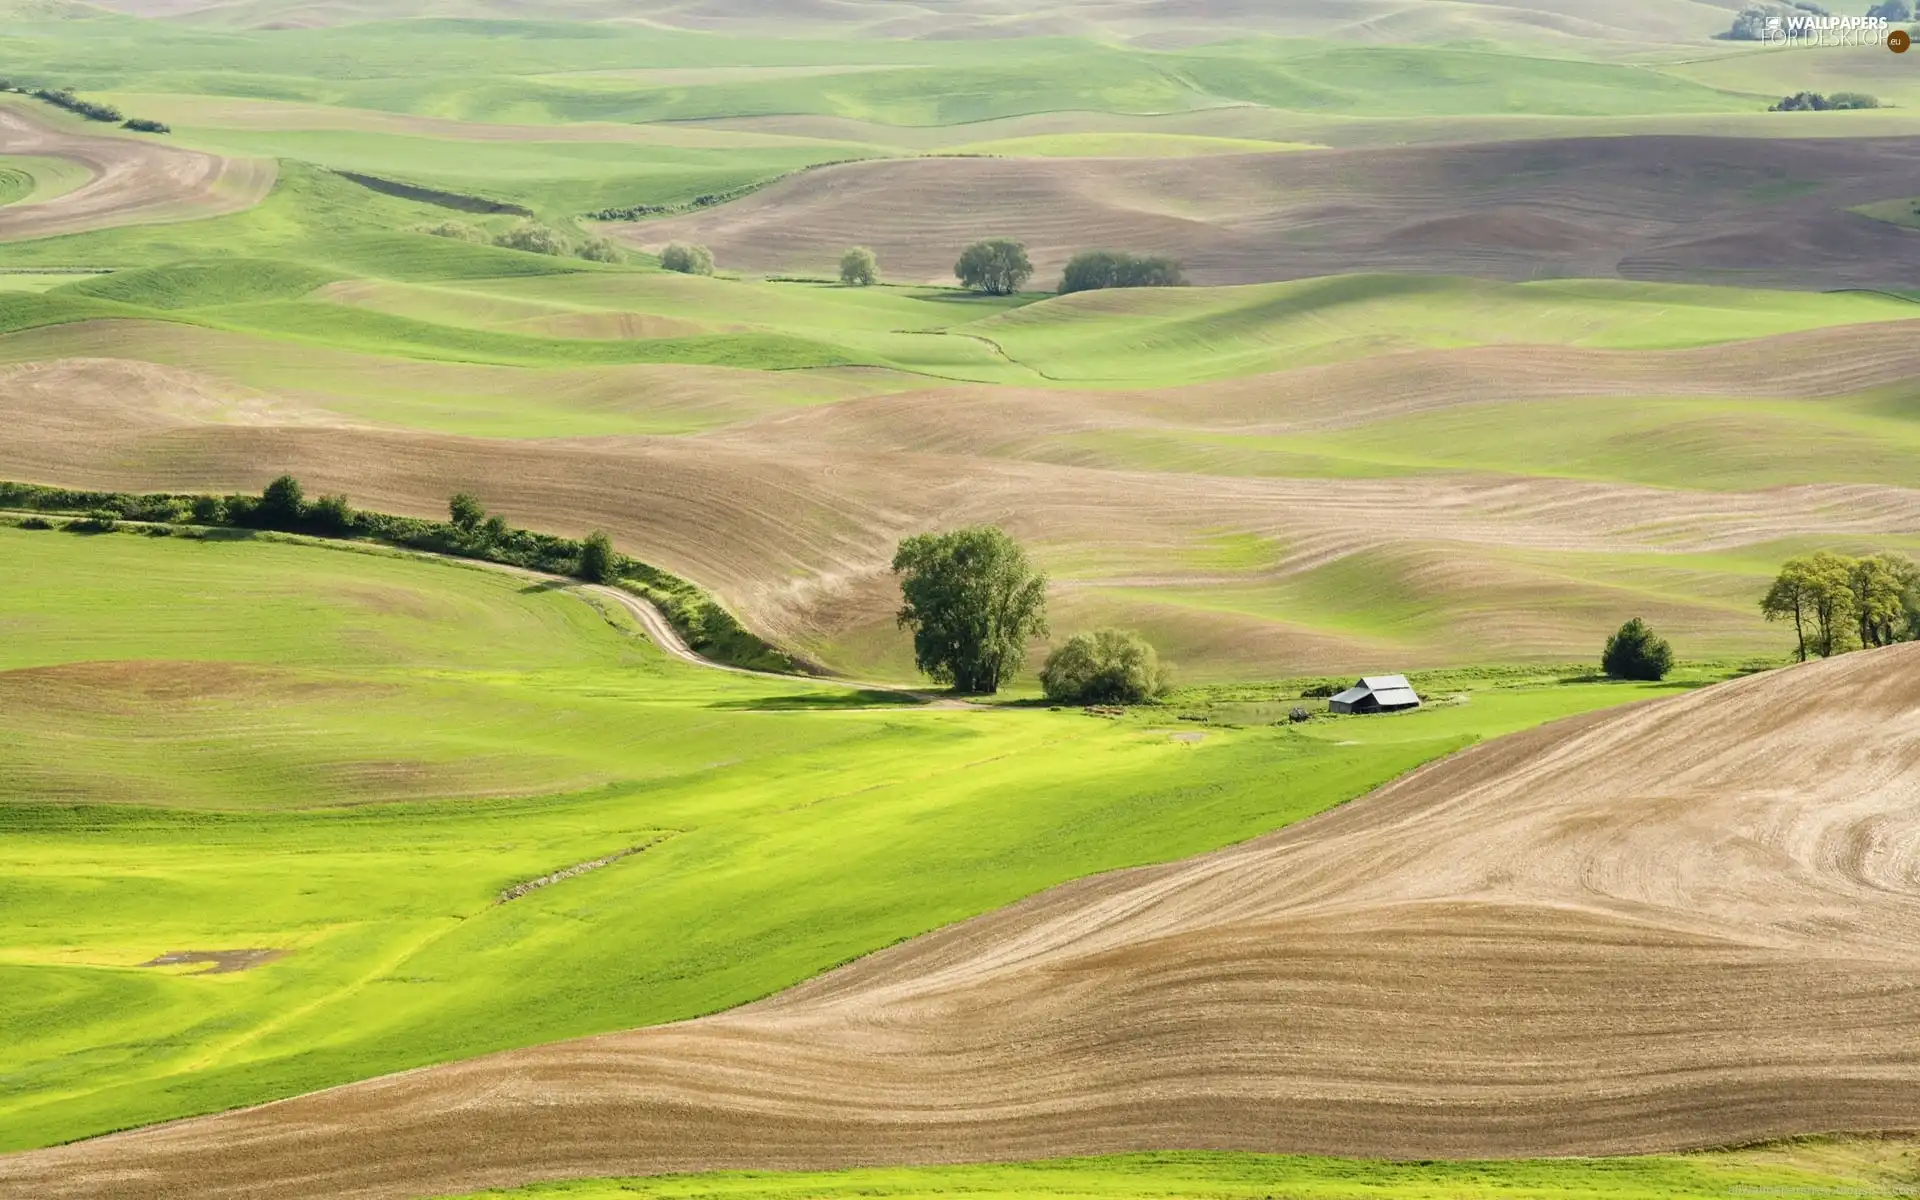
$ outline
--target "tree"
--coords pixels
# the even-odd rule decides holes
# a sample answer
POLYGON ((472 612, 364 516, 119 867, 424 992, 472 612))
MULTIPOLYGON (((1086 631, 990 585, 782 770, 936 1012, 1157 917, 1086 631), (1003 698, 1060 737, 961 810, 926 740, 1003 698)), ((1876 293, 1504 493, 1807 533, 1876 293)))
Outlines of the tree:
POLYGON ((1790 617, 1795 621, 1799 659, 1804 662, 1810 652, 1825 657, 1848 650, 1856 633, 1852 579, 1854 560, 1831 552, 1824 551, 1787 561, 1760 606, 1770 621, 1790 617))
POLYGON ((1039 676, 1047 698, 1064 703, 1126 704, 1143 702, 1165 691, 1165 678, 1154 648, 1137 634, 1109 628, 1076 634, 1049 655, 1039 676))
POLYGON ((864 247, 853 247, 846 251, 840 262, 840 279, 842 284, 850 286, 873 286, 879 279, 879 269, 877 257, 871 249, 864 247))
POLYGON ((306 519, 324 532, 336 535, 344 535, 352 531, 355 515, 346 496, 342 494, 324 495, 307 507, 306 519))
POLYGON ((671 243, 660 254, 660 264, 663 269, 685 274, 707 276, 713 275, 715 268, 714 257, 709 249, 702 245, 671 243))
POLYGON ((588 581, 598 583, 609 583, 617 577, 617 558, 610 539, 604 532, 594 531, 583 540, 577 574, 588 581))
POLYGON ((1672 668, 1673 656, 1670 644, 1654 634, 1641 618, 1636 617, 1627 622, 1609 638, 1603 651, 1601 663, 1604 673, 1611 679, 1654 681, 1662 679, 1672 668))
POLYGON ((1086 251, 1076 255, 1066 266, 1058 291, 1062 294, 1106 288, 1159 287, 1184 286, 1186 282, 1178 262, 1162 257, 1145 257, 1110 251, 1086 251))
POLYGON ((1889 555, 1876 555, 1852 561, 1848 579, 1858 638, 1863 647, 1889 646, 1899 639, 1905 622, 1904 600, 1908 582, 1903 573, 1903 567, 1910 570, 1913 564, 1889 555))
POLYGON ((486 513, 482 504, 474 495, 464 492, 458 492, 451 497, 449 503, 450 520, 455 527, 465 532, 470 532, 477 528, 486 518, 486 513))
POLYGON ((228 518, 227 504, 222 497, 209 495, 202 495, 194 498, 191 504, 191 518, 195 523, 203 525, 222 525, 228 518))
POLYGON ((1913 17, 1913 11, 1907 0, 1885 0, 1885 2, 1875 4, 1868 8, 1865 15, 1870 18, 1879 18, 1891 23, 1902 23, 1910 21, 1913 17))
POLYGON ((290 475, 282 475, 269 483, 263 491, 260 503, 254 511, 263 524, 284 526, 298 522, 304 514, 304 494, 302 486, 297 479, 290 475))
POLYGON ((963 693, 991 694, 1022 665, 1029 639, 1046 634, 1046 578, 1031 568, 1023 550, 1002 529, 988 526, 908 538, 899 545, 891 570, 902 578, 903 605, 896 616, 900 627, 913 630, 916 666, 926 675, 963 693))
POLYGON ((1009 295, 1019 290, 1032 275, 1033 269, 1023 244, 1005 239, 992 239, 974 243, 965 250, 955 266, 955 275, 965 287, 992 295, 1009 295))

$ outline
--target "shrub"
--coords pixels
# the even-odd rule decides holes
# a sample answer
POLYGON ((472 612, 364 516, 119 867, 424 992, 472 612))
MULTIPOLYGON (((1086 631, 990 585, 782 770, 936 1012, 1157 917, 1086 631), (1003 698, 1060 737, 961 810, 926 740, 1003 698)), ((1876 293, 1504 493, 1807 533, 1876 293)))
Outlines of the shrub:
POLYGON ((567 243, 557 232, 543 225, 527 223, 494 238, 494 244, 502 248, 553 256, 564 256, 567 252, 567 243))
POLYGON ((1839 92, 1829 96, 1808 92, 1801 92, 1784 98, 1779 102, 1769 107, 1769 111, 1832 111, 1874 109, 1879 107, 1879 102, 1875 97, 1861 93, 1839 92))
POLYGON ((1050 654, 1041 672, 1041 683, 1048 698, 1063 703, 1125 704, 1143 702, 1161 693, 1166 688, 1163 673, 1153 648, 1137 634, 1106 628, 1075 635, 1050 654))
POLYGON ((709 276, 715 272, 715 262, 711 251, 705 246, 694 244, 671 243, 660 253, 660 264, 663 269, 683 274, 709 276))
POLYGON ((68 530, 92 533, 103 533, 112 532, 118 529, 119 513, 109 508, 96 508, 89 511, 84 517, 69 523, 68 530))
POLYGON ((418 231, 431 236, 478 244, 485 243, 489 240, 485 232, 472 226, 457 221, 446 221, 434 225, 421 227, 418 231))
POLYGON ((1625 623, 1608 641, 1603 652, 1601 665, 1605 674, 1612 679, 1655 681, 1662 679, 1672 668, 1673 656, 1670 644, 1655 635, 1642 619, 1636 617, 1625 623))
POLYGON ((617 577, 617 558, 609 537, 604 532, 594 531, 581 543, 579 563, 576 573, 582 578, 595 583, 610 583, 617 577))
POLYGON ((28 517, 18 522, 18 528, 25 530, 44 531, 53 529, 52 523, 42 517, 28 517))
POLYGON ((166 123, 144 118, 133 118, 124 122, 123 127, 132 131, 157 134, 170 134, 170 128, 166 123))
POLYGON ((853 247, 846 251, 840 262, 840 280, 843 285, 854 286, 873 286, 878 280, 879 269, 877 257, 871 249, 864 247, 853 247))
POLYGON ((1304 707, 1296 706, 1289 711, 1289 721, 1295 724, 1309 722, 1312 718, 1312 713, 1304 707))
POLYGON ((193 498, 190 509, 190 517, 195 523, 203 525, 220 525, 228 520, 228 505, 221 497, 206 495, 193 498))
POLYGON ((1143 257, 1114 251, 1087 251, 1076 255, 1066 267, 1058 290, 1062 294, 1109 288, 1162 287, 1184 286, 1186 282, 1178 262, 1162 257, 1143 257))
POLYGON ((509 529, 504 518, 498 514, 488 516, 481 528, 481 535, 485 542, 490 545, 499 543, 508 535, 509 529))
POLYGON ((607 238, 601 237, 588 240, 577 251, 577 256, 588 261, 612 264, 616 264, 622 261, 622 255, 615 243, 607 238))
POLYGON ((965 287, 992 295, 1009 295, 1019 290, 1032 275, 1033 269, 1023 244, 1005 239, 992 239, 974 243, 965 250, 955 266, 955 275, 965 287))

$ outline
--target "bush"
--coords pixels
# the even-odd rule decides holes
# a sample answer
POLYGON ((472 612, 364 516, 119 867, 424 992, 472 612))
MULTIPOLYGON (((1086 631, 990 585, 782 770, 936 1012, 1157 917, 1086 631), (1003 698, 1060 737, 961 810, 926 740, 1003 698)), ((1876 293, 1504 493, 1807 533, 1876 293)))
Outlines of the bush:
POLYGON ((1307 708, 1296 706, 1289 711, 1289 722, 1295 724, 1309 722, 1312 718, 1312 714, 1307 708))
POLYGON ((611 582, 618 576, 617 559, 610 538, 603 532, 595 531, 582 541, 578 567, 576 573, 580 577, 589 581, 602 584, 611 582))
POLYGON ((157 134, 170 134, 170 128, 166 123, 144 118, 134 118, 125 121, 122 127, 132 131, 157 134))
POLYGON ((1033 269, 1023 244, 1005 239, 992 239, 974 243, 965 250, 955 266, 955 275, 965 287, 992 295, 1009 295, 1020 290, 1031 276, 1033 269))
POLYGON ((68 526, 69 530, 92 533, 105 533, 117 530, 120 514, 111 508, 97 508, 89 511, 82 519, 71 522, 68 526))
POLYGON ((615 243, 607 238, 601 237, 588 240, 577 251, 577 256, 588 261, 612 264, 616 264, 622 261, 622 255, 615 243))
POLYGON ((1178 262, 1164 257, 1143 257, 1114 251, 1087 251, 1076 255, 1066 267, 1058 290, 1062 294, 1109 288, 1162 287, 1184 286, 1186 282, 1178 262))
POLYGON ((195 523, 203 525, 219 525, 225 523, 229 517, 227 504, 221 497, 207 495, 195 497, 191 503, 190 516, 195 523))
POLYGON ((694 244, 671 243, 660 254, 660 264, 663 269, 689 275, 711 276, 716 268, 712 252, 705 246, 694 244))
POLYGON ((1673 666, 1673 654, 1669 644, 1655 635, 1639 617, 1625 623, 1608 641, 1603 652, 1601 665, 1608 678, 1624 680, 1657 681, 1665 677, 1673 666))
POLYGON ((1116 704, 1141 703, 1165 691, 1165 679, 1154 649, 1139 635, 1108 628, 1075 635, 1050 654, 1039 676, 1047 698, 1061 703, 1116 704))
POLYGON ((567 243, 557 232, 543 225, 527 223, 494 238, 494 244, 502 248, 552 256, 564 256, 567 252, 567 243))
POLYGON ((472 226, 457 221, 446 221, 435 225, 420 227, 417 231, 431 236, 479 244, 486 243, 489 239, 485 232, 472 226))
POLYGON ((1777 112, 1790 111, 1834 111, 1874 109, 1879 107, 1879 101, 1875 97, 1861 93, 1839 92, 1829 96, 1808 92, 1801 92, 1784 98, 1779 102, 1769 107, 1769 111, 1777 112))
POLYGON ((854 286, 872 286, 877 282, 879 271, 877 257, 871 249, 864 247, 854 247, 846 251, 840 262, 840 280, 843 285, 854 286))
POLYGON ((1870 18, 1878 18, 1893 23, 1904 23, 1912 20, 1914 13, 1907 0, 1886 0, 1868 8, 1865 15, 1870 18))
POLYGON ((42 517, 28 517, 18 522, 18 528, 23 530, 42 531, 52 530, 53 524, 42 517))
POLYGON ((480 525, 486 518, 486 512, 480 501, 470 493, 461 492, 453 495, 449 501, 450 522, 457 528, 463 531, 471 531, 480 525))

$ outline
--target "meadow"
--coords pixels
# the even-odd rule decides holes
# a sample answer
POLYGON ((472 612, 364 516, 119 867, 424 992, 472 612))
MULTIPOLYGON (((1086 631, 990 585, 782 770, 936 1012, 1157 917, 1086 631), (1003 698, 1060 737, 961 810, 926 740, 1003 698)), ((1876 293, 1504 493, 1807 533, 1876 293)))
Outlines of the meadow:
POLYGON ((1281 1194, 1292 1200, 1484 1200, 1521 1195, 1537 1200, 1712 1200, 1731 1195, 1912 1195, 1914 1152, 1909 1141, 1808 1140, 1775 1146, 1683 1156, 1572 1160, 1406 1163, 1192 1152, 1149 1154, 1017 1164, 793 1173, 749 1172, 570 1182, 472 1194, 490 1200, 623 1200, 630 1197, 774 1200, 855 1196, 902 1200, 935 1196, 982 1200, 1016 1197, 1055 1197, 1090 1200, 1207 1196, 1228 1200, 1267 1200, 1281 1194))

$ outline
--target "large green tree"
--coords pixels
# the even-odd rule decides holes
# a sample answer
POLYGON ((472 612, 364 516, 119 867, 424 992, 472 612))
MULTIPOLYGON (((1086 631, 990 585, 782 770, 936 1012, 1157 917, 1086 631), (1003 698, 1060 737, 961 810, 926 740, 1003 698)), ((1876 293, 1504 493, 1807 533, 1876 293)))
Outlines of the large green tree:
POLYGON ((1796 629, 1798 658, 1804 662, 1810 653, 1826 658, 1855 647, 1857 615, 1853 587, 1855 560, 1832 552, 1823 551, 1786 562, 1760 605, 1767 620, 1792 619, 1796 629))
POLYGON ((916 666, 929 677, 964 693, 992 694, 1021 667, 1030 639, 1046 634, 1046 577, 1032 568, 1022 548, 1000 528, 987 526, 911 537, 900 544, 891 568, 901 579, 903 605, 898 614, 898 625, 913 631, 916 666))
POLYGON ((955 274, 964 286, 993 295, 1009 295, 1019 290, 1033 274, 1024 244, 1006 239, 990 239, 974 243, 965 250, 955 266, 955 274))
POLYGON ((1862 646, 1873 647, 1890 645, 1901 638, 1907 624, 1905 604, 1909 591, 1915 584, 1915 568, 1911 562, 1894 555, 1881 554, 1856 560, 1852 563, 1849 580, 1858 636, 1862 646))

